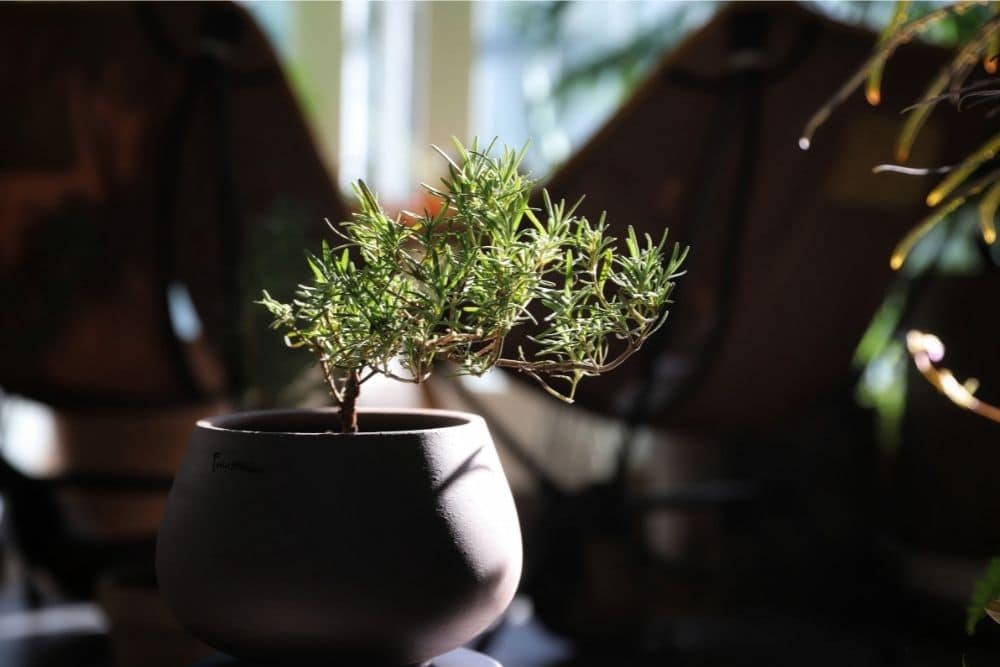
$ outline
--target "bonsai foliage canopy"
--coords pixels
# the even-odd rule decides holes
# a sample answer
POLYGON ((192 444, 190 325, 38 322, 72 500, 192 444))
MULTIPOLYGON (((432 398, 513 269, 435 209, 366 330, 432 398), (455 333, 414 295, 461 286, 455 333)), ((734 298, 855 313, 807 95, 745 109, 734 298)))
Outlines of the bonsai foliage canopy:
POLYGON ((495 141, 482 150, 475 140, 468 148, 456 140, 457 160, 434 147, 447 162, 447 175, 438 187, 424 185, 437 210, 389 216, 364 181, 354 183, 359 208, 351 220, 329 226, 340 242, 334 246, 324 242, 319 254, 307 253, 312 282, 300 285, 292 303, 279 302, 264 291, 261 302, 274 316, 273 327, 285 330, 287 346, 311 350, 318 359, 332 394, 341 405, 342 432, 356 431, 356 401, 361 385, 377 373, 406 382, 426 381, 438 360, 452 363, 458 374, 481 375, 498 366, 529 375, 551 394, 571 403, 579 380, 617 368, 663 325, 674 288, 687 252, 676 243, 667 251, 667 231, 658 242, 648 235, 640 239, 630 226, 622 253, 608 233, 604 214, 595 223, 575 213, 577 206, 553 201, 545 190, 541 211, 528 205, 535 183, 519 170, 525 150, 504 149, 494 156, 495 141), (512 328, 531 324, 532 351, 505 349, 505 341, 512 328))

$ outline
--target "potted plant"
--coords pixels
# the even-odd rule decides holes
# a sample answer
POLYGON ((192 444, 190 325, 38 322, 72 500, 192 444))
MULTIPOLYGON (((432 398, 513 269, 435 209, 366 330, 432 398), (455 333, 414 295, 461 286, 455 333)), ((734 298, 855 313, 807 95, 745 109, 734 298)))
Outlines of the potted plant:
POLYGON ((241 413, 200 420, 171 491, 157 546, 157 574, 166 601, 184 626, 212 646, 241 658, 299 663, 418 664, 462 644, 481 632, 502 612, 514 594, 521 568, 520 532, 510 491, 483 419, 475 415, 435 410, 358 411, 357 399, 363 384, 377 373, 406 382, 423 382, 442 361, 459 374, 481 375, 496 366, 529 375, 554 396, 570 402, 579 380, 620 366, 663 324, 685 250, 630 233, 620 254, 602 219, 595 223, 574 214, 575 208, 544 196, 543 211, 528 206, 534 183, 518 171, 524 152, 456 143, 457 153, 440 188, 425 186, 438 210, 389 216, 363 180, 354 186, 359 208, 353 219, 330 227, 341 243, 306 256, 313 276, 290 304, 262 297, 289 346, 314 353, 339 408, 241 413), (505 349, 504 341, 512 329, 536 323, 532 352, 505 349))

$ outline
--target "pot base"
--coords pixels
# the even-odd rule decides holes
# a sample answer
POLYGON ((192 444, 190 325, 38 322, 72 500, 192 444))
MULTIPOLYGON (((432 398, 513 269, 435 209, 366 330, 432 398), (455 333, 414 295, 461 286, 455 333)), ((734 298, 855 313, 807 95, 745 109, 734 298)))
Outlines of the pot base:
MULTIPOLYGON (((499 662, 483 654, 469 649, 459 648, 442 655, 419 666, 404 666, 407 667, 503 667, 499 662)), ((265 667, 257 663, 247 662, 222 654, 218 654, 194 663, 191 667, 265 667)), ((363 664, 351 667, 365 667, 363 664)), ((267 667, 280 667, 277 665, 270 665, 267 667)))

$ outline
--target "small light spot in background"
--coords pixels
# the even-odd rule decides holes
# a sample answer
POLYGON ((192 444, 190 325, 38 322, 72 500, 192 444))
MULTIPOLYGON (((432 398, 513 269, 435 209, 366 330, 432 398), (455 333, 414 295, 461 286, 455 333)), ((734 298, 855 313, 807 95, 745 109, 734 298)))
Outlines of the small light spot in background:
POLYGON ((202 324, 196 310, 187 287, 183 283, 174 282, 169 285, 167 293, 169 314, 173 330, 176 336, 184 342, 191 343, 198 339, 202 333, 202 324))
POLYGON ((551 633, 535 617, 531 601, 523 597, 515 597, 508 609, 506 617, 509 627, 501 627, 492 643, 489 650, 490 656, 502 664, 516 664, 536 667, 553 664, 562 664, 574 654, 568 641, 551 633), (510 629, 516 627, 516 641, 505 636, 510 629))
POLYGON ((507 610, 507 619, 511 624, 519 626, 527 623, 534 617, 534 609, 531 600, 522 596, 514 598, 507 610))
POLYGON ((571 143, 568 136, 564 132, 558 131, 553 131, 543 140, 541 148, 544 154, 549 158, 550 162, 555 163, 561 162, 567 159, 571 153, 572 149, 571 143))
POLYGON ((889 392, 898 380, 898 375, 896 367, 896 360, 887 355, 873 360, 868 366, 865 372, 865 380, 873 392, 889 392))
POLYGON ((55 413, 46 405, 18 396, 4 395, 0 423, 0 442, 3 448, 3 454, 10 464, 19 470, 28 474, 43 474, 50 473, 61 465, 56 444, 58 439, 58 429, 55 413))
POLYGON ((809 139, 805 137, 800 137, 798 144, 801 150, 809 150, 811 143, 809 139))
POLYGON ((526 98, 530 100, 542 100, 549 96, 552 88, 552 83, 548 68, 544 62, 535 62, 528 65, 524 70, 522 77, 522 87, 526 98))
POLYGON ((511 383, 510 378, 502 372, 489 372, 479 377, 468 375, 459 376, 458 381, 462 382, 469 390, 477 393, 505 395, 510 389, 511 383))
POLYGON ((90 603, 81 603, 58 606, 34 611, 8 613, 0 615, 0 641, 6 641, 50 635, 63 635, 68 633, 87 634, 105 634, 108 630, 108 621, 98 606, 90 603))

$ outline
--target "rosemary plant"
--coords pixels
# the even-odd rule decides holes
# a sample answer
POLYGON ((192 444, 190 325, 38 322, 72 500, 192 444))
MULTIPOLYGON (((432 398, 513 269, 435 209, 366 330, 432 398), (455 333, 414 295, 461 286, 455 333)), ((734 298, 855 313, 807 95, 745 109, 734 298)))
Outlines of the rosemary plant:
POLYGON ((456 140, 457 160, 436 149, 449 163, 441 187, 424 186, 438 210, 389 216, 363 180, 353 185, 359 207, 352 220, 329 226, 340 242, 334 247, 324 241, 320 254, 306 253, 313 280, 300 286, 292 303, 278 302, 265 291, 260 302, 274 315, 273 327, 286 330, 286 345, 315 353, 340 412, 342 432, 357 431, 356 401, 362 384, 376 374, 416 384, 430 377, 436 361, 450 362, 458 374, 482 375, 494 367, 508 368, 534 379, 551 395, 571 403, 579 380, 615 369, 639 349, 663 324, 686 251, 676 244, 667 252, 667 232, 658 242, 647 235, 640 240, 630 226, 625 242, 625 252, 619 253, 602 214, 596 223, 576 214, 577 206, 553 201, 544 190, 541 211, 528 206, 534 182, 518 171, 524 153, 505 148, 494 158, 495 141, 482 151, 475 140, 468 149, 456 140), (507 351, 504 342, 513 328, 534 323, 531 355, 521 346, 507 351))

